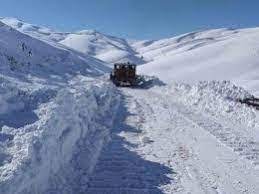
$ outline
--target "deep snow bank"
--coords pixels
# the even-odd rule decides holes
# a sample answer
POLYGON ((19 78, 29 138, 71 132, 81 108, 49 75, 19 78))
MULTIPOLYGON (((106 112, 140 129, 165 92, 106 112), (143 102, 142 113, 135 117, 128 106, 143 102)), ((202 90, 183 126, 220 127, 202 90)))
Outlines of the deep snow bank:
POLYGON ((41 193, 79 193, 79 188, 83 189, 94 166, 100 151, 105 142, 109 140, 109 132, 120 101, 120 96, 112 85, 96 79, 83 77, 78 77, 69 82, 68 86, 56 93, 50 90, 35 91, 31 93, 15 88, 14 92, 2 99, 1 103, 6 105, 9 112, 9 117, 15 117, 18 112, 26 110, 35 115, 35 120, 24 125, 14 126, 3 126, 0 135, 0 193, 6 194, 20 193, 18 194, 41 193), (16 104, 21 106, 16 106, 12 108, 12 98, 17 98, 16 104), (28 108, 30 103, 35 105, 32 107, 28 108), (16 96, 24 96, 19 98, 16 96))
POLYGON ((257 112, 254 108, 249 107, 236 101, 239 99, 242 99, 246 97, 250 97, 252 95, 242 88, 236 86, 229 81, 204 81, 193 85, 178 83, 171 84, 166 90, 167 94, 177 96, 176 99, 182 102, 188 107, 193 107, 200 111, 214 116, 221 119, 224 118, 235 123, 239 123, 240 125, 245 126, 251 128, 257 128, 259 125, 259 120, 257 112))

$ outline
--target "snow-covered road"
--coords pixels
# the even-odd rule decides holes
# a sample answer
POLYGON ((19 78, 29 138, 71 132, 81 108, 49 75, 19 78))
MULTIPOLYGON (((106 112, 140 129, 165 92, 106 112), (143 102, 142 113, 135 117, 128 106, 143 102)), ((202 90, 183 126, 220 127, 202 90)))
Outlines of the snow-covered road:
POLYGON ((195 32, 155 41, 137 41, 124 39, 89 30, 71 33, 63 33, 29 24, 13 18, 0 18, 0 167, 0 194, 94 194, 155 193, 224 193, 228 194, 251 193, 259 193, 259 112, 245 104, 241 104, 240 100, 259 95, 258 69, 259 37, 259 28, 243 29, 219 29, 195 32), (108 81, 111 64, 117 62, 131 62, 144 65, 138 66, 138 74, 145 74, 140 85, 146 89, 117 88, 108 81))
POLYGON ((158 90, 152 90, 120 89, 124 95, 124 103, 122 106, 117 124, 113 131, 111 142, 102 152, 93 174, 88 185, 88 193, 159 193, 225 193, 229 194, 248 193, 258 193, 259 189, 259 171, 257 167, 259 160, 259 143, 248 133, 242 133, 241 126, 224 118, 220 119, 204 113, 196 111, 190 107, 180 103, 177 99, 177 95, 167 95, 158 90))

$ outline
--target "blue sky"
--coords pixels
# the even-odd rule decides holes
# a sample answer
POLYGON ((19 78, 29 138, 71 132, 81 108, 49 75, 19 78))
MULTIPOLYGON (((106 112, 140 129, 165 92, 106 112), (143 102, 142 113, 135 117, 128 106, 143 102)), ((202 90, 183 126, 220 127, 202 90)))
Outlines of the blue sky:
POLYGON ((109 34, 126 38, 139 39, 155 39, 172 36, 193 31, 205 29, 225 27, 238 28, 259 26, 259 0, 1 0, 0 10, 1 16, 17 17, 30 23, 46 26, 63 31, 72 31, 84 29, 94 29, 109 34))

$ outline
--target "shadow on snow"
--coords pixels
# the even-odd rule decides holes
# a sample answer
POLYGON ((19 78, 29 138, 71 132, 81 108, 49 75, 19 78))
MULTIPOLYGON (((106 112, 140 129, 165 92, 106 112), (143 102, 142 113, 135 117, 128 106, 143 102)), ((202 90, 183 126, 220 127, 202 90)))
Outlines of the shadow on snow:
POLYGON ((126 118, 133 115, 127 111, 126 104, 126 99, 125 97, 119 110, 117 119, 115 122, 115 126, 112 132, 112 139, 109 143, 103 150, 93 173, 90 178, 88 186, 88 193, 108 193, 119 194, 123 193, 136 194, 158 194, 163 193, 160 187, 171 183, 172 180, 166 175, 174 173, 172 169, 156 162, 149 161, 143 158, 135 152, 128 150, 131 148, 137 148, 138 145, 128 142, 125 138, 120 136, 119 133, 123 132, 130 133, 133 135, 138 135, 141 131, 137 128, 127 125, 126 118))

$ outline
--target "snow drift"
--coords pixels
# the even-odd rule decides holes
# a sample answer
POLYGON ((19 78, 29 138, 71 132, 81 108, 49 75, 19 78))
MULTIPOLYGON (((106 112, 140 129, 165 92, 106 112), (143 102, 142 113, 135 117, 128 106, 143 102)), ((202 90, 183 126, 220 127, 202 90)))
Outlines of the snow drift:
MULTIPOLYGON (((34 112, 36 119, 33 123, 24 126, 14 127, 4 126, 1 131, 0 176, 0 193, 59 193, 78 193, 81 188, 87 183, 87 179, 93 168, 103 145, 109 140, 109 130, 112 126, 114 117, 116 113, 120 101, 120 97, 113 86, 109 84, 104 84, 102 80, 96 83, 96 79, 82 78, 77 78, 71 81, 69 87, 64 88, 56 94, 49 91, 45 91, 45 96, 36 92, 29 94, 25 92, 21 100, 17 100, 16 104, 23 104, 23 110, 28 110, 28 106, 37 99, 34 112), (23 98, 30 96, 30 101, 23 98)), ((17 99, 17 92, 13 92, 14 96, 10 96, 7 100, 14 97, 17 99)), ((15 112, 9 116, 15 116, 15 112)), ((20 93, 19 89, 15 89, 20 93)))
POLYGON ((197 111, 212 115, 214 117, 225 120, 226 119, 234 123, 238 123, 242 126, 249 128, 255 132, 259 126, 259 120, 258 115, 256 109, 240 103, 238 100, 253 96, 244 89, 235 85, 228 81, 204 81, 196 84, 192 84, 176 83, 172 84, 166 88, 164 92, 175 96, 177 100, 182 102, 185 106, 190 107, 194 107, 197 111))

